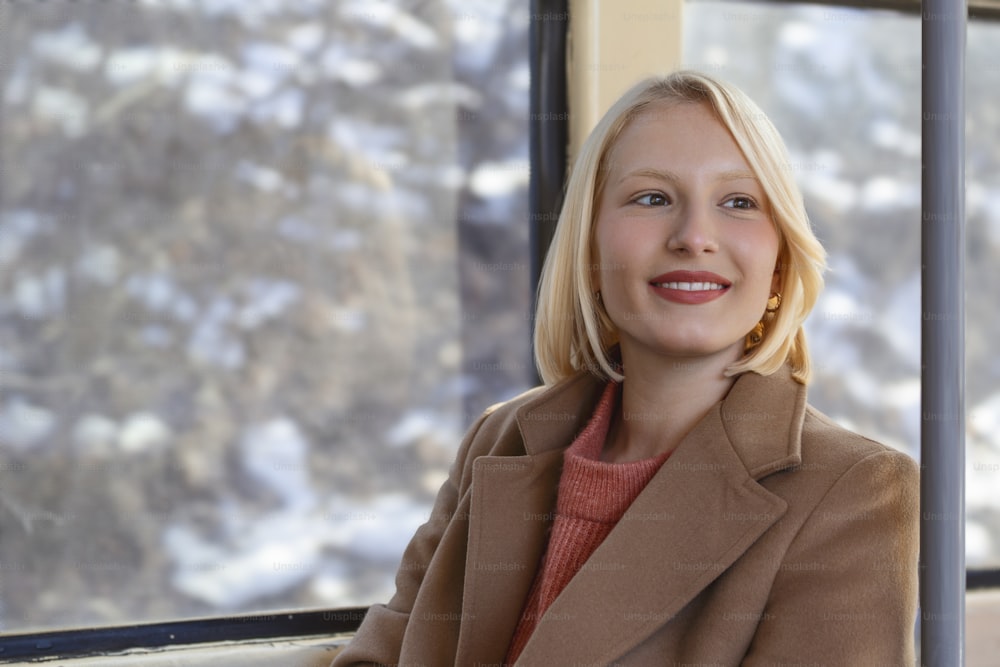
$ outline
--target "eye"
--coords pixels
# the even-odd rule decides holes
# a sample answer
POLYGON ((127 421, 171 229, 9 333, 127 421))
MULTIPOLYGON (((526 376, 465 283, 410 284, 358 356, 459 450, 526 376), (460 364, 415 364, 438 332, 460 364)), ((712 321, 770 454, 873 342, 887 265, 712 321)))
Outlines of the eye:
POLYGON ((640 195, 631 201, 635 203, 644 206, 666 206, 669 202, 666 196, 661 193, 655 192, 640 195))
POLYGON ((741 210, 755 210, 759 208, 756 201, 751 197, 743 195, 734 195, 725 200, 722 204, 724 207, 741 210))

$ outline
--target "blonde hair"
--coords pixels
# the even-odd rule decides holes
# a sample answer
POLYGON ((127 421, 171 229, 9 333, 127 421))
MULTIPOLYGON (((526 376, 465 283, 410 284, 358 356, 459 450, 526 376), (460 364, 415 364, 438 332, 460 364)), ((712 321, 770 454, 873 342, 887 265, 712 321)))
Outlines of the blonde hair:
POLYGON ((750 371, 767 376, 788 363, 796 380, 807 384, 811 369, 803 325, 822 288, 826 253, 809 225, 802 198, 791 171, 788 154, 780 135, 759 107, 739 89, 703 74, 691 71, 679 71, 665 77, 647 78, 629 89, 606 113, 583 144, 567 184, 562 210, 540 279, 534 328, 534 353, 539 375, 549 385, 584 369, 607 379, 623 380, 609 353, 617 342, 616 329, 593 292, 592 276, 594 264, 593 233, 597 205, 610 168, 607 158, 620 134, 633 118, 656 102, 706 104, 732 135, 766 194, 779 238, 778 265, 782 300, 776 314, 766 313, 764 338, 726 370, 727 377, 750 371))

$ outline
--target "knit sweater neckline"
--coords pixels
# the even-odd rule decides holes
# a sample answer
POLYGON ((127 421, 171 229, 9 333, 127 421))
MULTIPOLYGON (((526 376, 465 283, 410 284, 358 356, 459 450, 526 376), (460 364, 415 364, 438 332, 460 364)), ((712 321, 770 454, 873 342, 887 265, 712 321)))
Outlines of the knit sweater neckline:
POLYGON ((600 461, 615 408, 620 396, 620 383, 608 382, 590 420, 564 454, 564 466, 559 480, 555 516, 550 537, 508 650, 507 662, 513 664, 533 632, 540 618, 608 535, 669 456, 670 452, 642 460, 619 463, 600 461))
POLYGON ((591 419, 564 454, 564 467, 560 480, 556 512, 565 516, 604 523, 616 523, 668 457, 670 452, 639 460, 619 463, 602 461, 601 457, 616 405, 620 402, 621 384, 609 381, 591 419))

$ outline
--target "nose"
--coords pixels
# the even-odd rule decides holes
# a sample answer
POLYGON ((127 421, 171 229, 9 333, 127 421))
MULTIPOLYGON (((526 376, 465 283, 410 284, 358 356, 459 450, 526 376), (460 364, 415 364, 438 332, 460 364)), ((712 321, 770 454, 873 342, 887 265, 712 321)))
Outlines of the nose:
POLYGON ((708 252, 716 252, 718 248, 716 233, 711 217, 711 213, 706 207, 691 203, 684 207, 671 223, 667 245, 668 249, 674 252, 695 255, 708 252))

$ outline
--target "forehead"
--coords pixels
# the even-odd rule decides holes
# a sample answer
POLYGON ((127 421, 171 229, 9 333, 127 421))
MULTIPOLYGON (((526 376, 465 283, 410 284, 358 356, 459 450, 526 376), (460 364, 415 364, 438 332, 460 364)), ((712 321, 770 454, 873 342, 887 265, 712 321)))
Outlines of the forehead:
POLYGON ((675 167, 685 164, 724 165, 728 169, 737 167, 748 168, 747 162, 731 133, 707 104, 688 102, 655 102, 632 114, 621 132, 609 148, 607 156, 607 167, 611 171, 640 162, 644 166, 669 165, 675 167))

